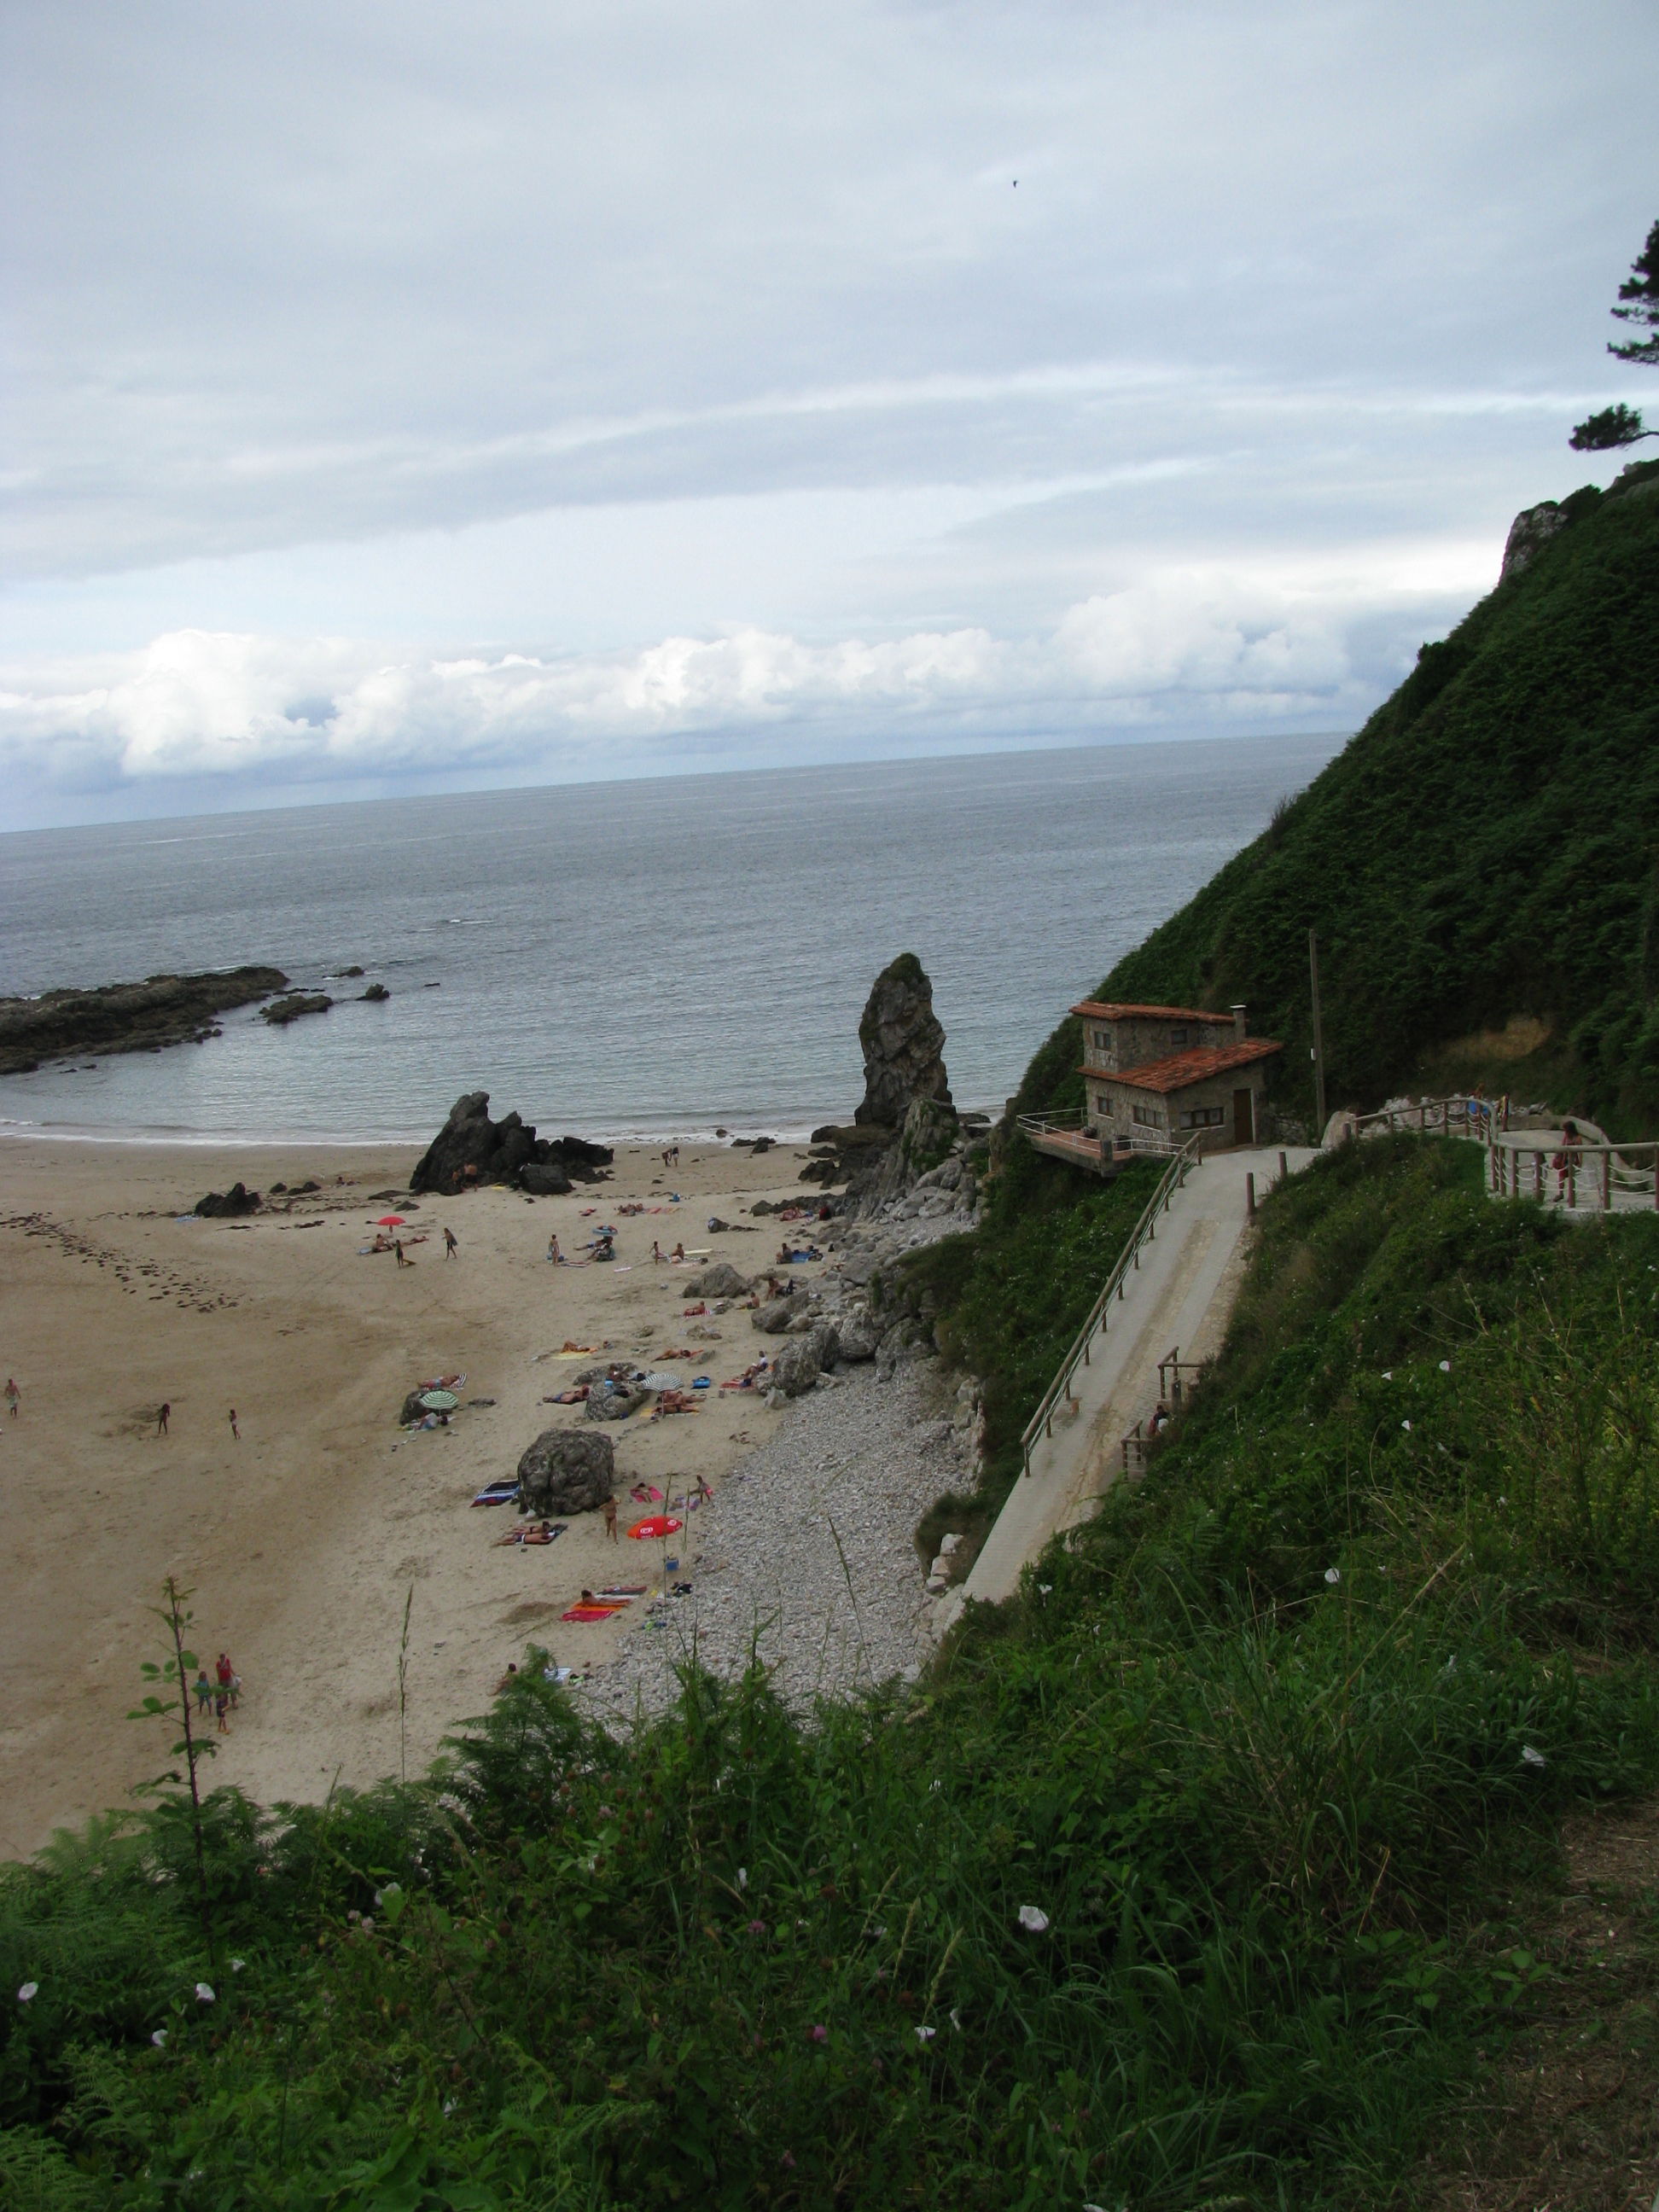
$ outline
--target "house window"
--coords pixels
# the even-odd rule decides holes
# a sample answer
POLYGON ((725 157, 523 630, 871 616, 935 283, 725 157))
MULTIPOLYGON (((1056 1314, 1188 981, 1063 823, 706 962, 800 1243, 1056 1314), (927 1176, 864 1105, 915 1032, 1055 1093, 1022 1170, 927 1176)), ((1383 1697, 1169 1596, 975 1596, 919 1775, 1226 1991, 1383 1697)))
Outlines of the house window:
POLYGON ((1189 1030, 1185 1026, 1176 1026, 1170 1029, 1170 1042, 1172 1051, 1188 1048, 1189 1042, 1189 1030))
POLYGON ((1108 1033, 1103 1030, 1097 1028, 1092 1033, 1095 1049, 1103 1054, 1109 1050, 1108 1033))
POLYGON ((1154 1107, 1135 1103, 1132 1109, 1132 1119, 1136 1126, 1149 1129, 1162 1130, 1165 1127, 1163 1114, 1154 1107))
POLYGON ((1180 1114, 1180 1127, 1185 1129, 1200 1128, 1222 1126, 1225 1118, 1225 1109, 1218 1105, 1184 1109, 1180 1114))

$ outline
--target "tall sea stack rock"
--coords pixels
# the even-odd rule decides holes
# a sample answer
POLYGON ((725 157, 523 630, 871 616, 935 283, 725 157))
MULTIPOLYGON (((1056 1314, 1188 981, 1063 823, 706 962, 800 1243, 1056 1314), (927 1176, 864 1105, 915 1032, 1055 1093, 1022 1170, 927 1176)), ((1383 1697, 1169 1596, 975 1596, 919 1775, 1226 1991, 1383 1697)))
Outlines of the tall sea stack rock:
POLYGON ((877 978, 860 1021, 859 1034, 865 1062, 866 1094, 854 1115, 855 1125, 900 1129, 914 1101, 929 1100, 953 1113, 943 1052, 946 1035, 933 1012, 931 981, 915 954, 906 951, 896 957, 877 978))

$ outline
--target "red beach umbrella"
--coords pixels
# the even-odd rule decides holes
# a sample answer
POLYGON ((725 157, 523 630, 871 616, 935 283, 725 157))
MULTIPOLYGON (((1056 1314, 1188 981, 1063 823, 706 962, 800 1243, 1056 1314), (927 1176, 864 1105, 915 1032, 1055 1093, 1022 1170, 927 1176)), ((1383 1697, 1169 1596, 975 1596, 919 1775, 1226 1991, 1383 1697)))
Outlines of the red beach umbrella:
POLYGON ((398 1226, 405 1225, 405 1218, 394 1215, 379 1217, 375 1224, 387 1228, 393 1228, 398 1226))
POLYGON ((684 1524, 680 1520, 670 1516, 653 1516, 644 1518, 629 1528, 628 1534, 632 1538, 644 1540, 665 1537, 680 1530, 684 1524))

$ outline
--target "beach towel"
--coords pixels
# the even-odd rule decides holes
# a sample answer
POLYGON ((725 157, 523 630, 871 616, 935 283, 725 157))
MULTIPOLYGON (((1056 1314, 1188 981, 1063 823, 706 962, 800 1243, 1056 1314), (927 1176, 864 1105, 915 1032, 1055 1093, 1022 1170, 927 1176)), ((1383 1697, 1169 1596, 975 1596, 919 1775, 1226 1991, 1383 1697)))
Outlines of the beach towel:
POLYGON ((601 1622, 610 1620, 620 1607, 597 1604, 592 1606, 578 1605, 565 1611, 560 1616, 562 1622, 589 1623, 601 1622))
POLYGON ((519 1486, 516 1479, 505 1479, 483 1486, 472 1498, 471 1504, 475 1507, 496 1505, 511 1502, 517 1498, 519 1486))

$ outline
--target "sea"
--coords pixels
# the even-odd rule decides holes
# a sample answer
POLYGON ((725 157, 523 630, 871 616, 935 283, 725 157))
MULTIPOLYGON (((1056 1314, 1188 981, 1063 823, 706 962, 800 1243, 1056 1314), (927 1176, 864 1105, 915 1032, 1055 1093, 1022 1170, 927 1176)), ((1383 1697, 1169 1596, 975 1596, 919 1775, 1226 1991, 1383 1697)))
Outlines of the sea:
POLYGON ((1065 1009, 1261 830, 1279 799, 1301 788, 1346 740, 1304 735, 1104 745, 307 806, 0 836, 0 995, 263 963, 336 998, 331 1012, 274 1030, 251 1007, 226 1014, 216 1040, 0 1077, 0 1133, 112 1141, 363 1143, 429 1139, 459 1095, 480 1089, 550 1133, 613 1139, 765 1133, 787 1137, 851 1114, 863 1091, 857 1024, 875 975, 901 951, 915 951, 932 978, 956 1103, 997 1111, 1065 1009), (392 995, 378 1005, 356 996, 377 980, 392 995))

